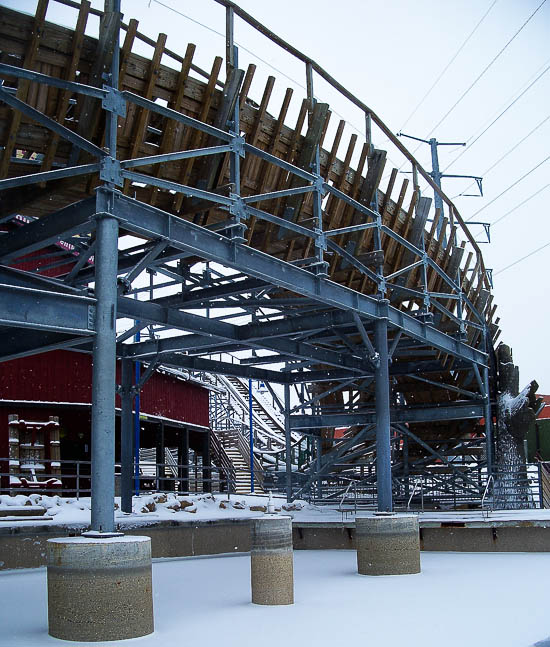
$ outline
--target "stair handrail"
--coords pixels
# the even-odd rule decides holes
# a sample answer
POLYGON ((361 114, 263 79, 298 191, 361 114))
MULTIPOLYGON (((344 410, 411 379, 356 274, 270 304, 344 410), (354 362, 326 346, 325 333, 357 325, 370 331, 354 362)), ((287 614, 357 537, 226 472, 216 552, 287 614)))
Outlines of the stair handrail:
MULTIPOLYGON (((244 398, 238 391, 227 376, 223 376, 219 375, 219 381, 225 385, 238 404, 244 411, 248 411, 248 400, 244 398)), ((268 425, 261 419, 257 413, 253 411, 253 415, 254 419, 262 429, 262 432, 276 440, 282 444, 284 444, 284 438, 268 427, 268 425)), ((248 417, 244 424, 248 426, 248 417)), ((296 439, 296 442, 300 442, 301 437, 296 439)), ((291 433, 294 437, 298 434, 295 433, 291 433)), ((261 404, 257 399, 256 401, 260 406, 261 404)), ((246 385, 240 382, 244 388, 246 385)), ((283 447, 280 451, 284 451, 283 447)))
MULTIPOLYGON (((493 489, 494 487, 494 476, 491 474, 488 479, 482 496, 481 503, 482 517, 484 514, 484 505, 488 492, 491 483, 493 483, 493 489)), ((489 509, 487 512, 487 519, 489 515, 489 509)))
POLYGON ((228 492, 230 492, 236 481, 235 467, 226 452, 222 442, 215 431, 211 428, 210 437, 210 443, 214 460, 218 462, 218 467, 224 470, 227 480, 228 492))
POLYGON ((420 487, 422 498, 422 510, 423 508, 423 479, 419 480, 421 481, 416 481, 412 492, 408 500, 407 505, 407 511, 411 510, 410 509, 411 502, 416 492, 419 485, 420 485, 420 487))
POLYGON ((357 512, 357 489, 356 482, 351 478, 349 483, 343 494, 339 504, 339 509, 343 519, 344 512, 342 508, 344 500, 352 487, 354 488, 354 492, 355 496, 354 498, 355 508, 355 515, 357 512))
POLYGON ((166 467, 168 467, 173 477, 178 478, 178 461, 174 457, 171 451, 168 447, 165 447, 165 461, 166 467))
MULTIPOLYGON (((253 398, 262 409, 267 416, 279 427, 282 433, 284 433, 284 416, 274 408, 264 396, 256 390, 253 390, 253 398)), ((246 382, 245 378, 234 377, 244 388, 248 389, 248 385, 246 382)))

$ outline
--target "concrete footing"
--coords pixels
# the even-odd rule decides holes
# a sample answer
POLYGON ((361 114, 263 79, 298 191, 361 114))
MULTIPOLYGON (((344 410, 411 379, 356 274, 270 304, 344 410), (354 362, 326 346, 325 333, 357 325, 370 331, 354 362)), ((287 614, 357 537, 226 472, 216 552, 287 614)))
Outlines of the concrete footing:
POLYGON ((289 516, 268 515, 253 520, 251 543, 251 575, 252 603, 262 605, 289 605, 294 603, 293 566, 292 521, 289 516))
POLYGON ((150 634, 154 629, 152 593, 151 554, 151 542, 149 537, 122 536, 105 539, 79 537, 52 539, 48 541, 48 612, 49 634, 54 637, 74 641, 112 641, 138 637, 150 634))
POLYGON ((412 574, 420 572, 420 548, 418 518, 413 515, 390 515, 386 516, 356 517, 356 538, 358 573, 362 575, 387 575, 412 574))

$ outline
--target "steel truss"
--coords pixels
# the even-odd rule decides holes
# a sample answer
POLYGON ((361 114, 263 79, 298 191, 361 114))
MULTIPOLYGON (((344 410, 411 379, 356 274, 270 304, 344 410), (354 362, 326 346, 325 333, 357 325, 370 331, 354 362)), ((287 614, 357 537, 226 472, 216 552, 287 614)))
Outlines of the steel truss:
MULTIPOLYGON (((485 313, 477 309, 463 287, 458 266, 450 277, 424 248, 424 215, 417 211, 418 244, 414 244, 384 224, 377 200, 367 205, 333 186, 320 173, 318 143, 313 169, 303 169, 249 143, 240 135, 238 97, 222 127, 213 126, 136 94, 118 89, 118 27, 113 33, 113 71, 101 89, 1 63, 0 76, 13 82, 0 88, 0 100, 22 116, 36 122, 70 144, 76 153, 70 166, 0 180, 0 191, 97 173, 101 182, 94 196, 48 214, 0 238, 0 324, 4 327, 0 347, 2 361, 69 345, 93 354, 92 531, 113 532, 115 357, 123 358, 123 508, 131 497, 132 465, 132 362, 249 378, 283 386, 287 444, 286 485, 289 498, 295 495, 290 454, 292 431, 320 439, 322 429, 340 426, 364 429, 349 442, 349 449, 366 439, 365 428, 375 441, 379 509, 392 510, 392 480, 412 467, 393 460, 394 426, 433 456, 439 453, 410 430, 415 423, 485 419, 485 465, 490 472, 492 454, 489 363, 490 341, 485 313), (117 158, 117 123, 131 106, 211 137, 211 146, 122 160, 117 158), (106 146, 101 148, 17 97, 15 80, 54 87, 82 97, 100 100, 106 121, 106 146), (229 155, 230 190, 227 194, 167 180, 154 172, 158 165, 194 158, 205 159, 229 155), (126 182, 138 183, 200 202, 226 215, 212 225, 200 225, 128 196, 120 190, 126 182), (272 224, 276 231, 311 241, 312 256, 291 263, 252 247, 246 239, 251 220, 272 224), (403 266, 385 276, 383 262, 367 265, 335 241, 338 237, 371 229, 375 253, 385 236, 403 250, 403 266), (25 256, 60 242, 74 241, 72 270, 55 279, 7 267, 25 256), (241 166, 248 157, 259 159, 296 179, 296 187, 248 196, 240 189, 241 166), (268 201, 311 195, 314 219, 310 226, 260 208, 268 201), (328 258, 335 254, 373 285, 372 294, 364 294, 328 279, 328 258), (362 223, 326 229, 322 202, 329 196, 356 211, 362 223), (415 381, 447 395, 431 404, 411 405, 406 396, 415 381), (410 313, 401 310, 396 299, 401 294, 422 304, 410 313), (117 337, 116 319, 134 319, 134 327, 117 337), (421 289, 407 288, 406 277, 420 271, 421 289), (131 343, 131 335, 149 326, 150 339, 131 343), (146 271, 158 278, 145 288, 135 282, 146 271), (129 234, 141 242, 124 250, 119 238, 129 234), (345 392, 347 400, 331 407, 326 397, 345 392), (77 164, 79 150, 96 159, 92 163, 77 164), (210 310, 237 309, 238 313, 210 317, 210 310), (295 388, 302 399, 292 408, 290 388, 295 388), (437 291, 430 286, 428 272, 441 280, 437 291), (248 352, 239 362, 229 361, 230 354, 248 352), (190 270, 199 261, 206 263, 206 270, 190 270), (223 271, 211 271, 210 262, 223 267, 223 271), (179 290, 167 296, 164 288, 179 290), (467 375, 456 386, 457 375, 467 375)), ((309 59, 290 48, 307 66, 309 121, 314 120, 313 71, 327 79, 365 113, 368 127, 374 121, 411 161, 416 180, 420 173, 448 205, 454 223, 479 252, 456 209, 412 156, 371 111, 309 59)), ((259 24, 230 1, 218 0, 227 10, 228 80, 238 67, 233 39, 234 14, 260 29, 259 24)), ((310 466, 308 480, 312 484, 334 464, 319 457, 310 466)), ((111 18, 120 22, 119 7, 113 7, 111 18)), ((288 45, 269 32, 268 37, 288 49, 288 45)), ((475 271, 485 272, 480 256, 475 271)))

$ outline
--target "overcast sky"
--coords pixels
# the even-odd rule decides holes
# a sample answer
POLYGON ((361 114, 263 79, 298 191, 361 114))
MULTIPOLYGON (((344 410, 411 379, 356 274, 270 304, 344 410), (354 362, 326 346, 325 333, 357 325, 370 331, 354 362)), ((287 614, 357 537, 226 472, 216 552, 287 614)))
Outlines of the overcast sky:
MULTIPOLYGON (((421 0, 411 1, 331 0, 241 0, 240 6, 313 59, 374 110, 393 131, 445 142, 467 142, 468 147, 440 146, 440 167, 448 173, 484 176, 482 197, 457 197, 455 202, 463 218, 492 223, 490 244, 482 244, 486 266, 494 269, 494 292, 503 331, 500 339, 512 346, 522 384, 537 378, 541 392, 550 393, 550 356, 548 339, 550 326, 550 224, 548 204, 550 192, 550 2, 539 0, 421 0), (516 261, 547 244, 546 248, 508 268, 516 261)), ((224 32, 225 10, 212 0, 122 0, 125 21, 135 16, 140 30, 155 39, 159 31, 168 34, 167 47, 183 54, 188 41, 197 44, 196 63, 209 70, 215 54, 225 56, 224 39, 210 30, 224 32)), ((289 120, 290 125, 303 96, 304 67, 237 19, 234 37, 240 45, 240 68, 253 61, 258 67, 251 95, 259 101, 268 74, 278 78, 268 111, 277 115, 286 86, 295 89, 289 120)), ((364 133, 363 116, 318 79, 314 82, 315 94, 349 122, 342 146, 346 146, 352 132, 364 133)), ((443 188, 450 197, 477 192, 470 180, 443 179, 443 188)), ((402 164, 402 157, 375 131, 375 145, 389 150, 388 172, 402 164)), ((75 12, 52 3, 47 18, 68 24, 74 21, 75 12)), ((36 1, 20 0, 1 3, 33 13, 36 1)), ((421 145, 415 154, 428 171, 431 167, 428 145, 421 145)), ((471 227, 478 241, 487 241, 482 226, 471 227)), ((403 140, 414 152, 417 142, 403 140)), ((332 126, 336 128, 339 117, 334 116, 332 126)), ((93 1, 95 7, 102 8, 103 2, 93 1)))

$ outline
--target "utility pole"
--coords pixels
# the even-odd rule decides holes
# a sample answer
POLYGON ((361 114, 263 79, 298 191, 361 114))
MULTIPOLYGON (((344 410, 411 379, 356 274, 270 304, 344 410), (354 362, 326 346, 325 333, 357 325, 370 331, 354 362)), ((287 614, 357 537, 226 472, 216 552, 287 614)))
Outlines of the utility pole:
MULTIPOLYGON (((429 145, 431 150, 432 168, 430 175, 437 186, 441 189, 441 182, 442 178, 457 178, 472 179, 476 181, 479 191, 479 197, 483 197, 482 186, 482 177, 478 176, 467 175, 445 174, 440 172, 438 153, 438 146, 466 146, 466 142, 439 142, 434 138, 427 140, 399 132, 397 136, 406 137, 429 145)), ((444 215, 444 210, 443 201, 439 193, 434 190, 434 204, 436 209, 440 209, 441 216, 444 215)), ((437 226, 437 235, 439 239, 442 226, 442 217, 441 217, 437 226)))

